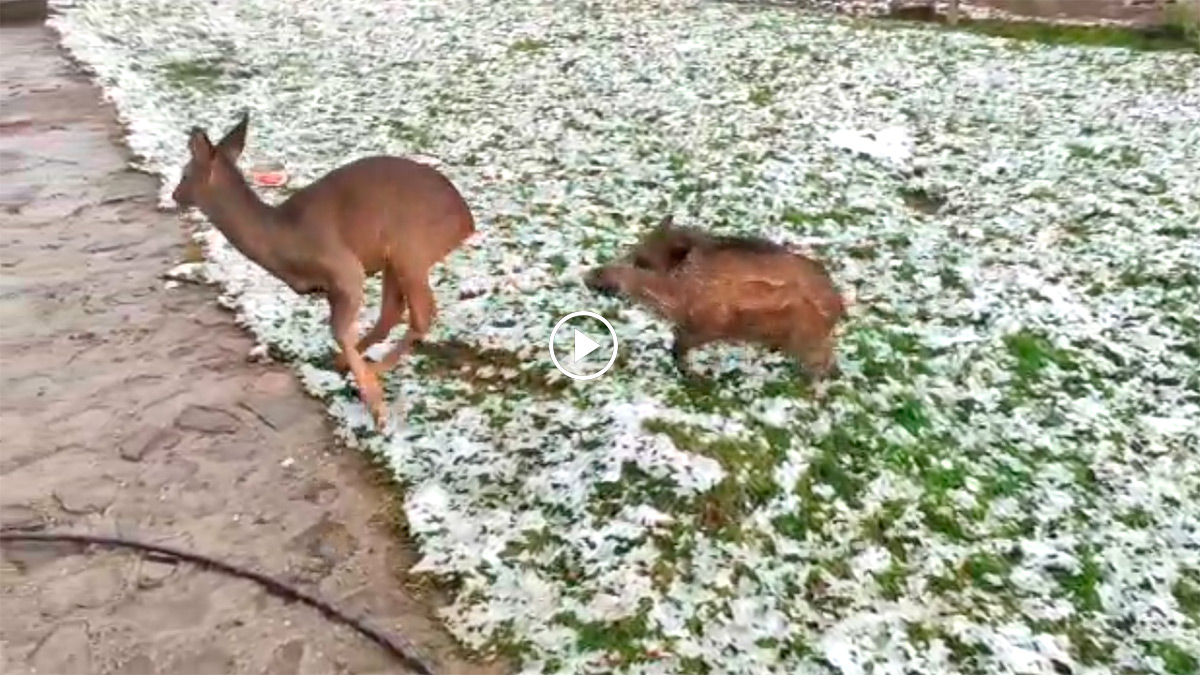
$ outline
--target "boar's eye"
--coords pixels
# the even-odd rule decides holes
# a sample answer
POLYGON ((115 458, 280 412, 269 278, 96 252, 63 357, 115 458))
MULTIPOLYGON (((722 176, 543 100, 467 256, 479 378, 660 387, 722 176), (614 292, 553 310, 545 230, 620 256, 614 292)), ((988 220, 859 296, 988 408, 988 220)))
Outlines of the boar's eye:
POLYGON ((633 264, 636 268, 648 270, 652 269, 652 264, 649 258, 644 255, 639 255, 634 258, 633 264))
POLYGON ((667 263, 668 269, 674 269, 683 263, 691 251, 691 247, 680 245, 671 247, 667 254, 667 263))

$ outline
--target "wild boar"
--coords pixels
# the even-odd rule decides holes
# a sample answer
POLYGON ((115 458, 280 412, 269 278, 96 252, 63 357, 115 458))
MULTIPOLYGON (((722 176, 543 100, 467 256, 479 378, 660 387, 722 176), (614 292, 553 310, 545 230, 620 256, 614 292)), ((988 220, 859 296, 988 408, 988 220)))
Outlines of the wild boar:
POLYGON ((643 305, 675 325, 671 350, 675 365, 683 376, 692 375, 686 356, 693 349, 718 341, 756 344, 795 356, 814 381, 835 374, 835 329, 845 314, 846 304, 822 264, 769 240, 757 237, 715 235, 696 228, 675 226, 670 215, 648 233, 626 255, 609 264, 594 268, 585 276, 585 285, 596 292, 624 297, 643 305))

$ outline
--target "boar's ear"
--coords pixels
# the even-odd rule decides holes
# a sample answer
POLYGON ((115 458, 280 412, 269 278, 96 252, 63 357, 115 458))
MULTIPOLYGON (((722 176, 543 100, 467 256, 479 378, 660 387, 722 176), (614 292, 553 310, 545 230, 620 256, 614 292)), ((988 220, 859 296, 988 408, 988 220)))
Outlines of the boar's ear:
POLYGON ((656 229, 664 231, 667 231, 673 228, 674 225, 673 214, 669 214, 661 220, 656 229))

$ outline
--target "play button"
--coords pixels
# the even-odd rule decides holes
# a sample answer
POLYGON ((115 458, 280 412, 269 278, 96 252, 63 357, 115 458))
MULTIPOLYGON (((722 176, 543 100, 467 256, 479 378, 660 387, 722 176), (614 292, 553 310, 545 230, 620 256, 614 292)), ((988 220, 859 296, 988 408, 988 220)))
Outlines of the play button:
MULTIPOLYGON (((610 323, 598 314, 582 311, 572 313, 559 320, 552 331, 549 345, 551 358, 556 368, 567 377, 578 380, 588 380, 597 378, 607 372, 615 362, 617 354, 617 336, 610 323), (561 363, 556 352, 556 337, 568 323, 574 324, 570 327, 573 338, 572 357, 568 368, 561 363), (606 363, 598 371, 589 373, 575 367, 599 350, 609 347, 611 353, 606 363), (610 339, 606 340, 599 338, 601 325, 609 333, 610 339)), ((569 345, 561 345, 560 349, 569 348, 569 345)))
POLYGON ((573 361, 577 363, 588 356, 587 355, 599 348, 599 344, 578 330, 574 330, 574 350, 573 361))

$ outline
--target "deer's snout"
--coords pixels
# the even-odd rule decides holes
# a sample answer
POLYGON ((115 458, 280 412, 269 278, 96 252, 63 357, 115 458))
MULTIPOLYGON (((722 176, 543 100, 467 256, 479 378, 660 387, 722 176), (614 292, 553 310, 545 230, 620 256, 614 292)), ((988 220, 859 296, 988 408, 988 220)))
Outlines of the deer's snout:
POLYGON ((171 194, 172 199, 180 210, 188 209, 194 205, 186 191, 183 188, 182 183, 173 190, 172 195, 171 194))

